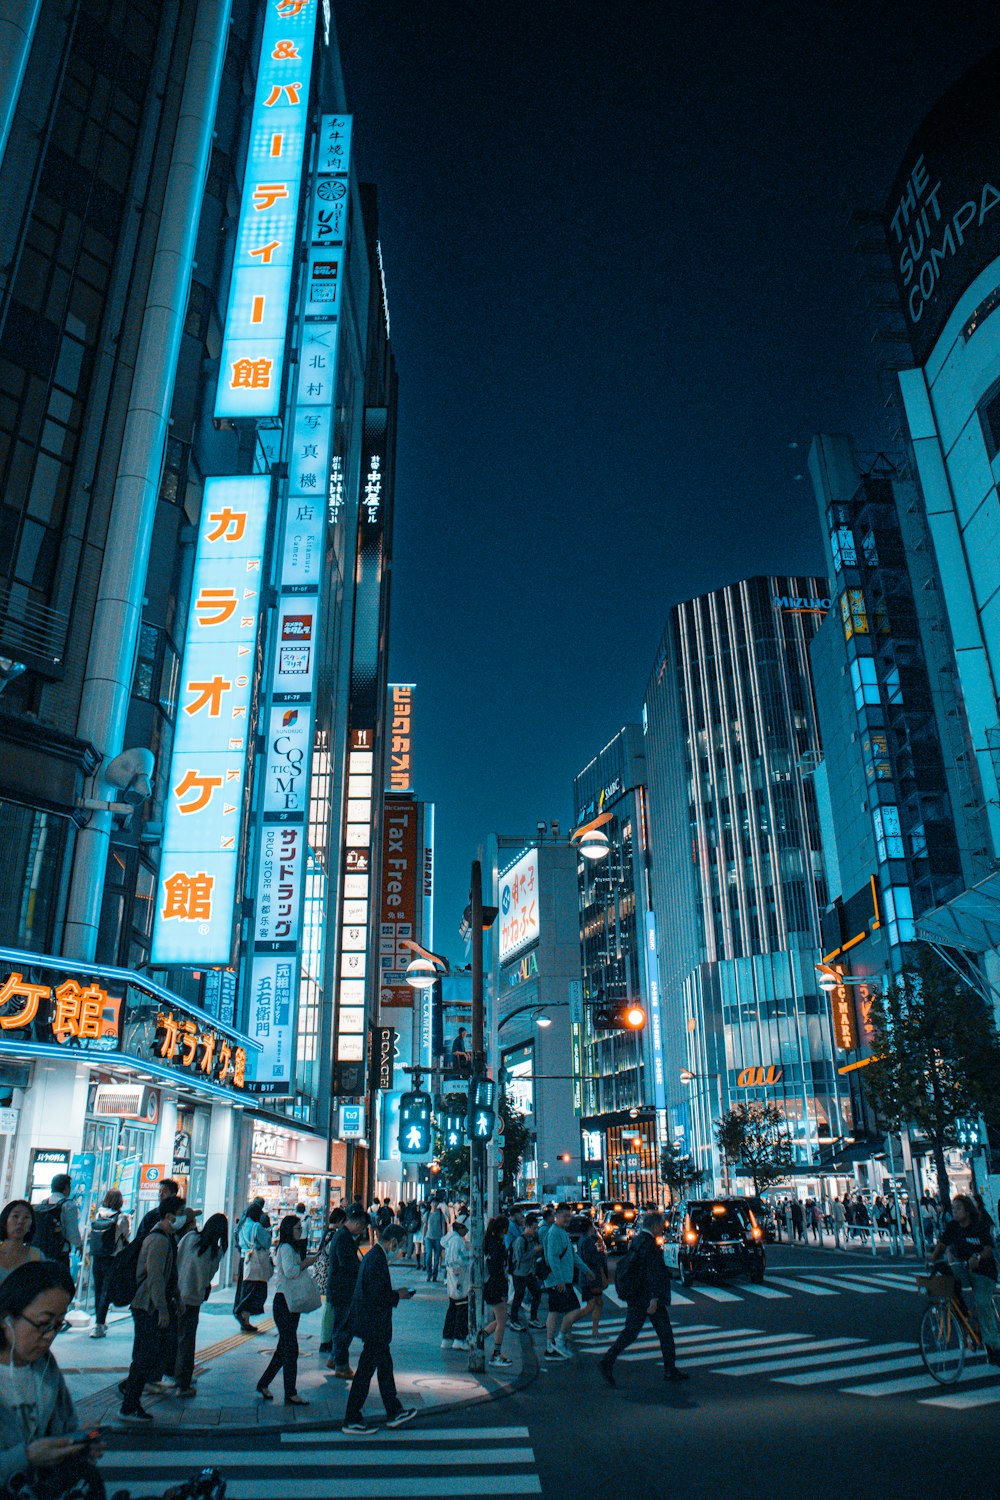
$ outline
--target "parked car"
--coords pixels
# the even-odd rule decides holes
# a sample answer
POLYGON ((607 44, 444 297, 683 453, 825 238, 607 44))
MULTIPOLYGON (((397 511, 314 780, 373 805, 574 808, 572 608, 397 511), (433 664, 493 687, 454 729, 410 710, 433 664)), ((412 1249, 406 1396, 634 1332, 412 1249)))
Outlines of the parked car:
POLYGON ((604 1240, 609 1254, 621 1254, 627 1250, 638 1225, 638 1212, 634 1205, 626 1204, 613 1209, 598 1221, 599 1232, 604 1240))
POLYGON ((719 1199, 689 1200, 679 1203, 673 1221, 664 1237, 664 1258, 673 1275, 678 1277, 688 1287, 696 1277, 713 1276, 724 1278, 743 1276, 756 1283, 764 1281, 766 1262, 764 1234, 752 1210, 740 1199, 719 1199))

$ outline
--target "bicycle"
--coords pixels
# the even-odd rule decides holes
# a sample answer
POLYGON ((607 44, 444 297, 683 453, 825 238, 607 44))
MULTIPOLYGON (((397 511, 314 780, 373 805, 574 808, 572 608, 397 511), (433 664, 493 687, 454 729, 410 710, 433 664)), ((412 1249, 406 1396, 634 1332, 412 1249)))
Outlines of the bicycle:
POLYGON ((954 1384, 964 1371, 967 1351, 976 1352, 985 1349, 975 1311, 964 1303, 958 1279, 950 1273, 933 1271, 916 1279, 918 1288, 926 1292, 930 1300, 922 1315, 920 1325, 920 1352, 925 1367, 930 1375, 941 1384, 954 1384))

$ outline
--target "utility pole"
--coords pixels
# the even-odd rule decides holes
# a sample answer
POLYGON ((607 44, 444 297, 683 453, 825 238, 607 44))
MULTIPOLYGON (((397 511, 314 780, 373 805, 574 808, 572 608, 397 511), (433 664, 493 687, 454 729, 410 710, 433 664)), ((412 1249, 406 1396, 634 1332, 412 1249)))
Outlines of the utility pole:
MULTIPOLYGON (((483 1255, 486 1176, 486 1144, 473 1130, 470 1141, 470 1188, 471 1270, 469 1302, 470 1373, 485 1371, 483 1287, 483 1255)), ((483 912, 481 863, 477 860, 472 863, 470 900, 471 914, 472 1004, 471 1029, 472 1063, 470 1085, 474 1100, 477 1080, 486 1076, 483 958, 483 912)))

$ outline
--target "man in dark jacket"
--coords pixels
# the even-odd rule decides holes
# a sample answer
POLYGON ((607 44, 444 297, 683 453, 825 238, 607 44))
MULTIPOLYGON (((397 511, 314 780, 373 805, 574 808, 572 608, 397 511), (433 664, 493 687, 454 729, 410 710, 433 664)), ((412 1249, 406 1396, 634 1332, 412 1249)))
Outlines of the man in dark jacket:
POLYGON ((392 1310, 399 1302, 415 1295, 411 1288, 393 1290, 386 1253, 381 1243, 381 1231, 375 1229, 376 1243, 363 1259, 358 1275, 351 1307, 352 1331, 362 1339, 363 1346, 356 1374, 351 1385, 343 1427, 345 1433, 366 1435, 376 1430, 365 1421, 363 1410, 373 1374, 377 1374, 379 1391, 386 1413, 388 1428, 401 1426, 416 1416, 416 1409, 403 1407, 397 1395, 390 1347, 392 1335, 392 1310))
POLYGON ((676 1367, 675 1348, 668 1312, 670 1284, 661 1246, 656 1240, 664 1231, 663 1215, 657 1212, 649 1212, 644 1215, 641 1228, 634 1238, 628 1254, 631 1263, 626 1288, 626 1316, 623 1330, 597 1365, 607 1384, 614 1386, 613 1365, 618 1356, 637 1339, 647 1315, 658 1337, 664 1363, 664 1379, 671 1382, 688 1380, 688 1375, 676 1367))
POLYGON ((348 1210, 345 1224, 338 1229, 330 1245, 328 1256, 327 1298, 333 1310, 334 1320, 331 1357, 327 1365, 339 1378, 352 1379, 355 1373, 350 1367, 350 1345, 352 1336, 350 1324, 351 1307, 360 1268, 359 1246, 366 1229, 367 1219, 361 1204, 352 1204, 348 1210))

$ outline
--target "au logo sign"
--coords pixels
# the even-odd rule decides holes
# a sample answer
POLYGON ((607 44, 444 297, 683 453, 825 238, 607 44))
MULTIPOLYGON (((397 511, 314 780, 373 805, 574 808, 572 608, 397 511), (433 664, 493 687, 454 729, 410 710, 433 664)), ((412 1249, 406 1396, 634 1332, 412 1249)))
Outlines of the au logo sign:
POLYGON ((739 1073, 737 1080, 737 1087, 748 1088, 774 1085, 781 1081, 784 1068, 773 1065, 765 1066, 753 1066, 745 1068, 739 1073))

